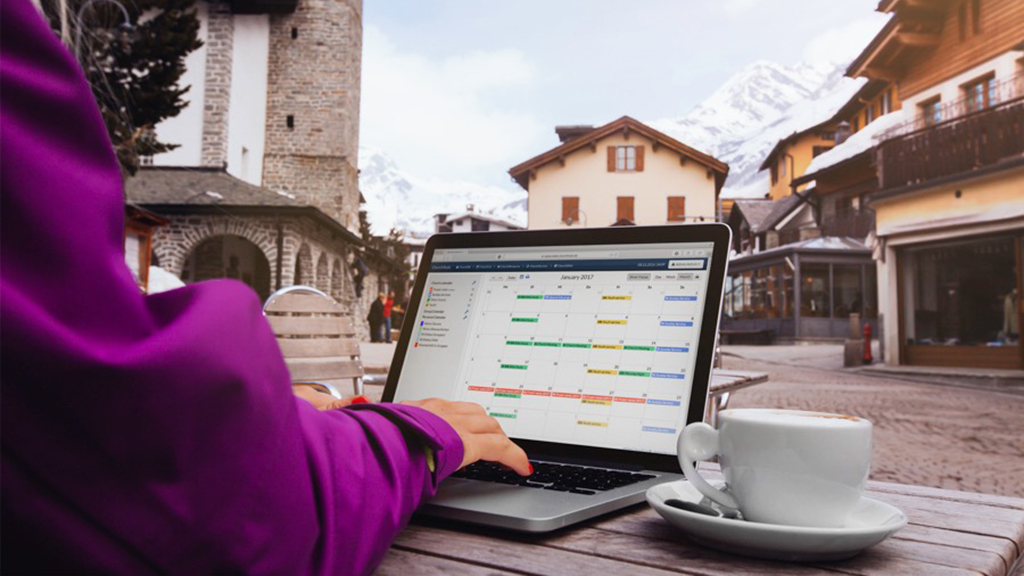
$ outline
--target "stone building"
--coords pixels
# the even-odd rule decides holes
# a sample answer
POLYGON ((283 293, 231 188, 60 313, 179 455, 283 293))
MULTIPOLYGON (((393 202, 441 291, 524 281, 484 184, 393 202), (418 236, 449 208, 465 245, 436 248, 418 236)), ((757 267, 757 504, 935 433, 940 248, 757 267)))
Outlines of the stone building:
POLYGON ((153 238, 154 258, 161 267, 189 282, 218 277, 235 277, 248 283, 262 298, 278 288, 296 284, 311 284, 331 294, 361 318, 377 291, 404 277, 403 265, 364 245, 359 236, 358 141, 361 49, 362 41, 361 0, 236 0, 198 2, 197 9, 203 46, 189 55, 181 85, 191 86, 185 96, 190 104, 178 115, 155 127, 160 139, 180 147, 145 160, 147 165, 125 183, 127 201, 170 220, 153 238), (369 269, 361 299, 355 298, 355 259, 359 253, 369 269))

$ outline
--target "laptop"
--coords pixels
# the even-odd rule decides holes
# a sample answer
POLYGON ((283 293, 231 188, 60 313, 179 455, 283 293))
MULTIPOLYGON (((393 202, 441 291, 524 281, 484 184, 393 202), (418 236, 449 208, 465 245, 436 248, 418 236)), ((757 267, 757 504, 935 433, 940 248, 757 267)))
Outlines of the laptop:
POLYGON ((419 514, 526 532, 547 532, 643 501, 648 487, 682 478, 676 455, 676 440, 684 425, 704 418, 732 232, 725 224, 714 223, 670 226, 445 234, 434 235, 427 242, 383 395, 384 402, 434 397, 479 403, 526 452, 536 472, 525 478, 490 462, 473 463, 442 482, 436 496, 422 507, 419 514))

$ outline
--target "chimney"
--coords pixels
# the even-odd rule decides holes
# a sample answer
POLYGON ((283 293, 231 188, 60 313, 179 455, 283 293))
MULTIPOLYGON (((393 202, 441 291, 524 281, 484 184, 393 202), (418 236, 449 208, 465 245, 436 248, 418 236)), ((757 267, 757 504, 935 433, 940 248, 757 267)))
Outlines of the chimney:
POLYGON ((838 146, 850 137, 850 123, 844 120, 837 125, 835 135, 835 145, 838 146))
POLYGON ((566 125, 564 126, 556 126, 555 131, 562 143, 564 143, 582 136, 594 130, 594 127, 590 125, 566 125))

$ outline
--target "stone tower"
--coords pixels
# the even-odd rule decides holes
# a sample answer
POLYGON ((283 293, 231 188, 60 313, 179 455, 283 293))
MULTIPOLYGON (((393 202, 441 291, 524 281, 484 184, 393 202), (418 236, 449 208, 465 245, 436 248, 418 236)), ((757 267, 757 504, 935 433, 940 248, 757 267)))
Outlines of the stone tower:
POLYGON ((295 13, 271 16, 270 25, 267 108, 263 178, 264 187, 293 193, 301 201, 317 207, 358 234, 359 189, 357 171, 362 29, 362 0, 299 0, 295 13))

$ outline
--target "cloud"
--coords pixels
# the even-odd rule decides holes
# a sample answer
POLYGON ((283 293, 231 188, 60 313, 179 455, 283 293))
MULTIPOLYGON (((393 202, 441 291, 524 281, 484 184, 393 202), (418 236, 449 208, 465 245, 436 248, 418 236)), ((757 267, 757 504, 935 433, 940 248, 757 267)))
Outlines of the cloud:
POLYGON ((760 0, 722 0, 721 6, 725 13, 731 16, 737 16, 747 12, 755 6, 760 0))
POLYGON ((531 114, 513 109, 507 104, 508 94, 527 92, 536 80, 535 71, 522 52, 512 49, 470 52, 437 60, 401 50, 377 27, 368 24, 364 30, 361 107, 361 140, 364 144, 385 150, 408 172, 422 176, 508 183, 506 169, 526 158, 523 151, 535 151, 539 136, 548 132, 531 114))
POLYGON ((845 25, 831 28, 810 40, 806 45, 803 51, 804 61, 811 64, 818 64, 826 66, 832 66, 850 63, 880 30, 888 19, 888 16, 877 12, 873 12, 863 18, 852 21, 845 25))

